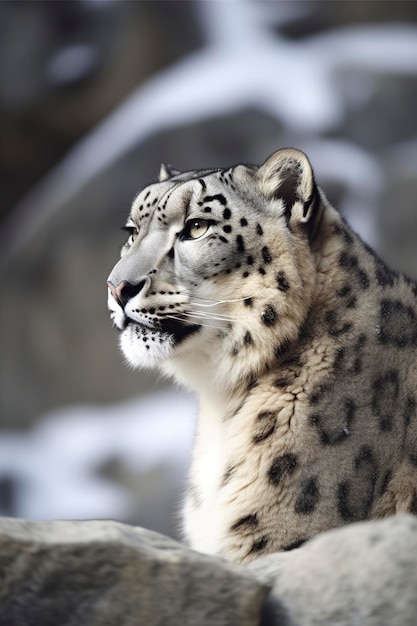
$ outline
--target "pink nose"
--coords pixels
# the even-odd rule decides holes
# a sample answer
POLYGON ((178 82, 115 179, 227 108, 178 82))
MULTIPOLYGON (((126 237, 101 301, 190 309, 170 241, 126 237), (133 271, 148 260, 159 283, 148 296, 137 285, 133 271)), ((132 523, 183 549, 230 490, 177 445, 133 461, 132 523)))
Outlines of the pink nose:
POLYGON ((114 298, 123 309, 129 300, 137 294, 142 288, 143 284, 134 285, 126 281, 122 281, 116 286, 108 280, 107 284, 114 298))

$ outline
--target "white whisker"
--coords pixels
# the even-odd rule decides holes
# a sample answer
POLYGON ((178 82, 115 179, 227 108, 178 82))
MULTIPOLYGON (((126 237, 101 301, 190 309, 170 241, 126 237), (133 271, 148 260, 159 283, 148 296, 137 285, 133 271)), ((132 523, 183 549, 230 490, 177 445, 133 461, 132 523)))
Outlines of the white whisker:
POLYGON ((160 319, 171 319, 185 323, 187 321, 183 318, 187 318, 197 324, 203 327, 224 330, 224 325, 219 325, 211 322, 227 321, 229 320, 222 320, 215 317, 201 318, 195 316, 191 313, 181 313, 181 316, 177 315, 173 313, 167 313, 162 317, 161 315, 160 319))
POLYGON ((211 300, 211 299, 193 295, 192 299, 197 306, 208 307, 213 307, 221 304, 225 304, 237 302, 241 302, 248 299, 248 298, 252 298, 260 294, 264 289, 260 290, 252 294, 239 298, 234 299, 216 300, 211 300), (196 302, 199 300, 203 300, 208 303, 200 302, 196 302))
POLYGON ((220 313, 218 314, 214 313, 210 313, 198 311, 191 311, 187 313, 184 313, 184 315, 191 315, 194 317, 199 317, 203 319, 215 319, 225 321, 231 321, 237 318, 235 317, 237 316, 233 316, 220 313))

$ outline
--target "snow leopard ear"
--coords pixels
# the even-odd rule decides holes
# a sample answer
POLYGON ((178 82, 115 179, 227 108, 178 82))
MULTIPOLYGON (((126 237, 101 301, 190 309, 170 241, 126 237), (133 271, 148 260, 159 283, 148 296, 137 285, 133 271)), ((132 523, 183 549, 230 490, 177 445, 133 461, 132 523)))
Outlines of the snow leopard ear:
POLYGON ((169 179, 179 174, 180 174, 180 170, 175 169, 171 165, 167 164, 161 164, 158 178, 159 182, 161 182, 169 179))
POLYGON ((296 224, 307 224, 313 220, 320 204, 320 196, 315 183, 313 171, 307 156, 302 152, 293 148, 284 148, 271 155, 259 169, 258 173, 260 189, 267 199, 281 201, 283 208, 283 214, 289 227, 296 224))

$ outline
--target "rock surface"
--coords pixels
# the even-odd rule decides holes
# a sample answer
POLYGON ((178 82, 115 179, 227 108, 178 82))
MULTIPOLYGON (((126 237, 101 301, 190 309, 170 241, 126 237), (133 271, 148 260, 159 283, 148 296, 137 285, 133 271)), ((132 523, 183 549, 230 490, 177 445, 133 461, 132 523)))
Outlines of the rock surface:
POLYGON ((410 515, 403 515, 376 522, 364 522, 332 530, 315 538, 300 548, 291 552, 266 556, 249 565, 249 570, 273 588, 265 609, 265 624, 274 624, 288 626, 415 626, 417 622, 417 519, 410 515))
POLYGON ((0 626, 174 626, 415 626, 417 611, 417 518, 405 515, 382 521, 357 524, 325 533, 292 552, 270 555, 253 562, 246 569, 217 558, 197 553, 155 532, 110 521, 55 522, 28 522, 12 519, 0 519, 0 626))
POLYGON ((26 522, 19 520, 3 519, 0 523, 0 626, 175 626, 226 626, 230 625, 255 626, 268 588, 244 570, 224 561, 196 553, 155 532, 114 522, 85 521, 81 522, 26 522))

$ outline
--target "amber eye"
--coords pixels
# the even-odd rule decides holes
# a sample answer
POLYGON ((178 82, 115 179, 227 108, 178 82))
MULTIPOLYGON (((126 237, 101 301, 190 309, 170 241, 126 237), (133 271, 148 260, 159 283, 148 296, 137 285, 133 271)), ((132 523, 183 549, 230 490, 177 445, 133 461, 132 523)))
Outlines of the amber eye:
POLYGON ((181 239, 197 239, 204 235, 210 227, 211 223, 209 220, 195 218, 187 221, 185 225, 184 229, 181 234, 181 239))

